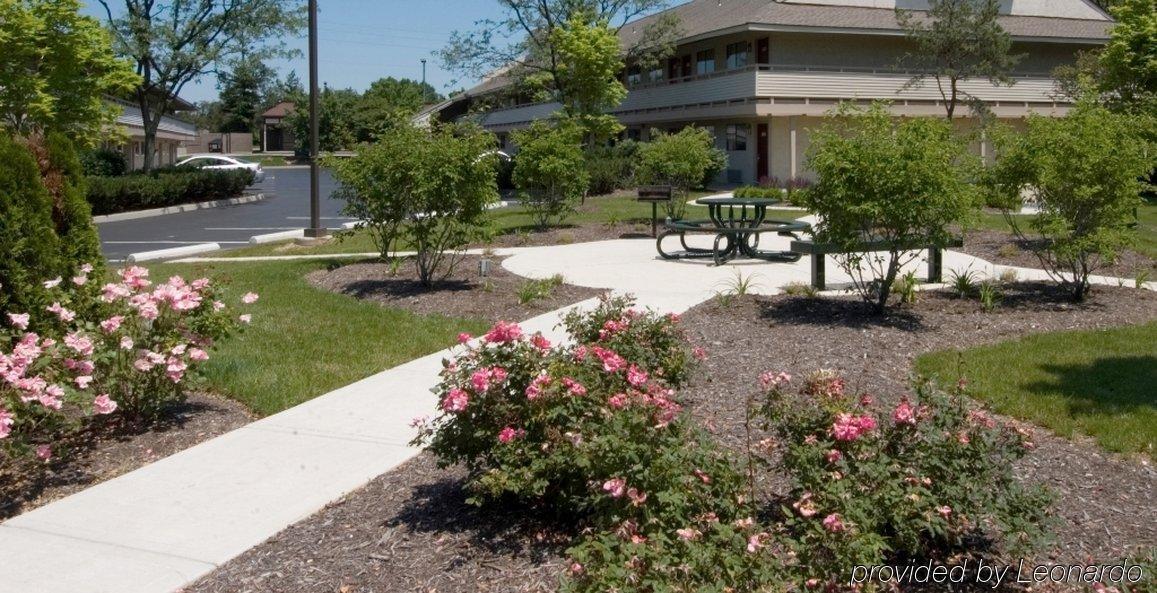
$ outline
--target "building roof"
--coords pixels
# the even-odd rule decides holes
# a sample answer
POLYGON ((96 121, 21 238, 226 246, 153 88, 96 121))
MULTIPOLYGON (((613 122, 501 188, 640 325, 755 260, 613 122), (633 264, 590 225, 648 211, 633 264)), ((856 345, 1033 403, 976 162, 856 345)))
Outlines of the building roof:
MULTIPOLYGON (((681 41, 704 37, 714 32, 736 28, 806 30, 810 29, 856 31, 867 33, 901 33, 893 8, 774 2, 770 0, 694 0, 665 11, 675 14, 680 20, 681 41)), ((1006 14, 999 17, 1000 24, 1015 38, 1028 40, 1032 38, 1101 41, 1107 40, 1112 21, 1106 18, 1084 19, 1006 14)), ((620 36, 625 46, 634 45, 649 24, 659 17, 660 13, 637 20, 623 27, 620 36)))
POLYGON ((283 118, 293 113, 296 108, 294 102, 282 101, 272 107, 261 114, 263 118, 283 118))
MULTIPOLYGON (((158 127, 158 132, 168 133, 188 139, 196 138, 197 133, 195 124, 167 115, 162 117, 158 127)), ((131 135, 144 134, 143 120, 139 107, 118 101, 122 109, 122 113, 117 119, 117 124, 124 126, 131 135)))

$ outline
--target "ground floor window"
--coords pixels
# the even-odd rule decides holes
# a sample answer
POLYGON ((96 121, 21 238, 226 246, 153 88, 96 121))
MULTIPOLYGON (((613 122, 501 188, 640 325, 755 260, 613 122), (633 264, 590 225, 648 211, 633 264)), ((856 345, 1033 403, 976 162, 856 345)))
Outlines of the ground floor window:
POLYGON ((747 151, 748 127, 746 124, 731 124, 727 126, 726 147, 726 151, 747 151))

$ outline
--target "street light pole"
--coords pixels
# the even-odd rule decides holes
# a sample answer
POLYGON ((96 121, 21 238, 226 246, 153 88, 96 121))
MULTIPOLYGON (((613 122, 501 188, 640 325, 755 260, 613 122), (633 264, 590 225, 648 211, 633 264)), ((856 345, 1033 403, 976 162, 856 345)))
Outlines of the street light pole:
POLYGON ((309 0, 308 5, 309 48, 310 108, 309 142, 310 146, 310 227, 305 230, 305 236, 311 238, 326 237, 327 231, 322 227, 320 219, 319 146, 319 110, 318 37, 317 0, 309 0))
POLYGON ((422 72, 422 84, 425 85, 426 83, 426 68, 427 60, 423 58, 422 60, 421 58, 422 72))

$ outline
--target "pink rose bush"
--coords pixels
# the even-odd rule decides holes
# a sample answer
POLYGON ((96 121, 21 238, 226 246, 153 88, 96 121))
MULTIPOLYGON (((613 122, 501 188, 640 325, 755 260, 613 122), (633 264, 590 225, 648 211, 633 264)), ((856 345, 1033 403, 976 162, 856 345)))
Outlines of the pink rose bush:
MULTIPOLYGON (((80 275, 67 282, 53 280, 45 283, 50 302, 39 317, 22 312, 8 312, 0 320, 0 452, 10 459, 33 453, 42 460, 50 459, 65 437, 88 420, 115 415, 147 420, 161 413, 170 402, 179 401, 196 385, 198 368, 209 359, 213 344, 230 334, 238 324, 216 288, 207 278, 189 282, 177 276, 159 282, 150 279, 148 270, 136 266, 117 271, 114 281, 103 285, 86 274, 93 268, 84 266, 80 275)), ((250 293, 238 301, 253 302, 257 296, 250 293)))
POLYGON ((844 381, 833 371, 819 371, 794 388, 789 380, 761 380, 760 423, 782 447, 782 459, 763 458, 770 468, 788 474, 793 484, 783 513, 788 545, 796 555, 797 582, 813 581, 837 589, 846 582, 846 567, 858 564, 881 564, 888 558, 946 558, 977 538, 992 540, 1006 550, 1023 550, 1041 542, 1047 527, 1048 494, 1042 490, 1024 487, 1012 477, 1012 464, 1032 446, 1018 429, 997 423, 985 412, 971 408, 961 391, 947 394, 926 381, 917 384, 914 395, 902 397, 894 407, 877 404, 875 397, 847 393, 844 381))

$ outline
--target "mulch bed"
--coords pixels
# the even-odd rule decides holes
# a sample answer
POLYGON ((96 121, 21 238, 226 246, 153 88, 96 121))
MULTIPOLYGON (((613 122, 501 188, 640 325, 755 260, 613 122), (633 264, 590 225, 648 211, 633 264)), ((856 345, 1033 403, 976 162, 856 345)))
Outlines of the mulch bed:
MULTIPOLYGON (((716 301, 703 304, 684 315, 684 326, 710 356, 698 378, 682 393, 692 410, 726 446, 741 446, 745 398, 753 391, 760 370, 785 370, 799 376, 820 368, 840 369, 853 389, 872 392, 883 399, 903 394, 913 358, 928 351, 998 342, 1037 332, 1108 327, 1145 322, 1157 316, 1157 294, 1126 289, 1101 288, 1089 302, 1078 306, 1066 303, 1056 291, 1040 285, 1008 286, 1005 301, 995 313, 984 314, 975 301, 961 301, 940 293, 925 293, 915 305, 885 316, 872 317, 861 303, 851 298, 741 297, 722 309, 716 301)), ((512 510, 480 511, 464 505, 460 469, 438 470, 430 457, 424 454, 240 556, 186 590, 190 593, 339 591, 344 593, 517 591, 552 591, 561 572, 566 538, 565 527, 544 527, 512 510)), ((1135 546, 1157 546, 1157 474, 1148 462, 1109 455, 1088 442, 1071 442, 1035 429, 1036 450, 1016 468, 1025 479, 1045 483, 1057 492, 1058 531, 1056 549, 1047 555, 1058 560, 1111 562, 1130 553, 1135 546)))
POLYGON ((525 303, 520 303, 519 290, 528 280, 504 269, 497 257, 491 258, 490 274, 485 278, 479 277, 479 256, 466 256, 458 263, 450 277, 430 287, 423 286, 418 282, 414 265, 409 261, 403 262, 394 277, 390 265, 383 263, 355 263, 328 270, 318 270, 307 275, 307 280, 317 287, 425 315, 438 314, 450 316, 482 319, 493 322, 527 319, 599 295, 602 291, 565 284, 553 287, 548 296, 525 303))
POLYGON ((0 519, 6 519, 34 509, 89 487, 124 474, 247 424, 255 418, 241 403, 208 394, 193 394, 182 404, 174 405, 159 422, 148 426, 114 423, 96 425, 72 437, 69 454, 49 461, 46 466, 31 460, 32 466, 0 468, 0 519))
MULTIPOLYGON (((1016 236, 1009 232, 989 230, 974 230, 967 233, 964 247, 954 249, 996 264, 1030 268, 1041 268, 1041 263, 1032 250, 1033 245, 1028 242, 1019 240, 1016 236)), ((1097 275, 1113 276, 1130 280, 1136 278, 1139 271, 1146 270, 1152 275, 1157 269, 1157 260, 1132 250, 1125 250, 1114 264, 1096 271, 1097 275)))

